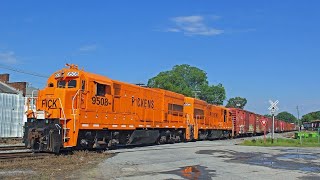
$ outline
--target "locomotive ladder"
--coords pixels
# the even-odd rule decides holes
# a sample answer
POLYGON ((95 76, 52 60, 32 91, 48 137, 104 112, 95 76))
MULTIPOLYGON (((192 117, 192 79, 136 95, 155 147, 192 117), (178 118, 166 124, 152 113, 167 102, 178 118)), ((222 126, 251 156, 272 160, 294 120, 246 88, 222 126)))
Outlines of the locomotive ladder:
POLYGON ((63 118, 61 118, 59 119, 64 121, 63 130, 63 142, 65 142, 71 138, 66 136, 68 130, 69 132, 70 128, 67 128, 67 120, 64 110, 62 103, 60 98, 58 98, 60 103, 61 110, 62 112, 63 118))
MULTIPOLYGON (((69 119, 67 119, 65 113, 64 114, 64 109, 60 100, 61 109, 62 107, 63 118, 60 119, 63 120, 64 120, 64 124, 63 129, 64 130, 63 141, 65 142, 69 141, 70 138, 71 137, 66 135, 68 134, 69 136, 70 130, 71 129, 67 127, 67 121, 71 120, 69 119)), ((72 108, 73 124, 73 132, 75 132, 76 128, 76 114, 75 110, 76 110, 74 106, 76 98, 81 90, 80 88, 73 97, 72 100, 72 108)))

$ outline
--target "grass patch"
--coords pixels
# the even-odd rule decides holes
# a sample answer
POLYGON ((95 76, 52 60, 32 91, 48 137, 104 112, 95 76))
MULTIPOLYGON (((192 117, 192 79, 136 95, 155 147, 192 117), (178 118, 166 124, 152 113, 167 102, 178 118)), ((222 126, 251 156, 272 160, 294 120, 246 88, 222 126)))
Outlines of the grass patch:
POLYGON ((75 172, 80 172, 94 167, 103 160, 111 156, 110 154, 104 152, 102 153, 93 152, 85 151, 76 151, 71 155, 61 155, 44 157, 43 159, 31 158, 17 159, 9 161, 0 161, 0 179, 62 179, 75 178, 72 174, 78 174, 75 172))
POLYGON ((266 143, 264 143, 264 138, 260 139, 246 140, 241 143, 241 145, 250 146, 263 146, 267 147, 274 146, 293 147, 320 147, 320 145, 318 142, 318 138, 302 138, 302 144, 300 144, 300 139, 290 139, 280 138, 274 139, 274 143, 272 144, 271 138, 267 138, 266 143))

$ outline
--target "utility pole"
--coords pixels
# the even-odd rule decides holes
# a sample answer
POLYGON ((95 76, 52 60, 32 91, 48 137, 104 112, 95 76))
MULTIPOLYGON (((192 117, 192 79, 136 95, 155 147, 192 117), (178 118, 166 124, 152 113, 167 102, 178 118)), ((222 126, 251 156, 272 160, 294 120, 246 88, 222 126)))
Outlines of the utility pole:
POLYGON ((302 137, 300 124, 299 120, 300 122, 299 118, 300 120, 299 115, 299 108, 297 105, 296 109, 297 107, 298 120, 297 118, 298 123, 297 121, 299 130, 299 135, 300 139, 299 137, 300 141, 301 146, 302 144, 302 140, 301 135, 302 137))
POLYGON ((196 94, 202 92, 198 90, 196 90, 191 92, 195 93, 194 94, 194 96, 197 100, 198 99, 198 95, 197 97, 198 94, 196 94))

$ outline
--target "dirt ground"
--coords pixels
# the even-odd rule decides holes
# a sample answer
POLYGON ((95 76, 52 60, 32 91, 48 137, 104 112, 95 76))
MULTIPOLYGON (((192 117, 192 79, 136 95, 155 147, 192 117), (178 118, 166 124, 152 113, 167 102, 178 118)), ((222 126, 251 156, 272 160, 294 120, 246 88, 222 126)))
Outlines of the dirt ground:
POLYGON ((31 158, 17 159, 10 161, 0 161, 0 179, 68 179, 73 178, 73 174, 77 174, 87 169, 93 168, 102 161, 111 156, 111 155, 105 152, 98 153, 96 152, 81 151, 77 151, 70 155, 55 155, 42 158, 31 158))

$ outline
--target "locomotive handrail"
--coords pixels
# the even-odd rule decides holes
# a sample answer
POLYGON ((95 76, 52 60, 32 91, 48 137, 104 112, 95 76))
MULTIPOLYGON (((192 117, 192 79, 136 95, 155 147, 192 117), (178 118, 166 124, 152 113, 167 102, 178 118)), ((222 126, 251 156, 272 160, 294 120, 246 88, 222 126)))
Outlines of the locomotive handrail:
MULTIPOLYGON (((36 98, 37 100, 37 97, 34 97, 34 91, 39 91, 37 88, 36 90, 32 90, 32 94, 31 92, 32 96, 31 95, 32 100, 32 111, 35 106, 35 102, 34 102, 36 98)), ((38 95, 37 94, 37 96, 38 96, 38 95)))
POLYGON ((75 132, 76 121, 76 117, 74 116, 76 116, 74 110, 75 112, 74 106, 74 102, 78 94, 81 90, 80 88, 79 91, 78 89, 76 93, 73 97, 72 102, 72 112, 74 123, 73 131, 75 132))
POLYGON ((60 106, 62 111, 63 118, 66 120, 66 116, 64 110, 62 103, 61 98, 57 98, 59 99, 60 106))
POLYGON ((35 117, 34 113, 36 110, 34 100, 38 98, 36 97, 29 97, 25 98, 26 100, 25 106, 27 107, 26 113, 30 111, 34 112, 33 113, 33 117, 35 117))
POLYGON ((30 104, 31 98, 30 97, 26 97, 25 100, 25 107, 27 108, 25 112, 25 113, 28 119, 30 114, 31 115, 32 113, 32 118, 36 118, 35 112, 33 108, 32 109, 30 104))
MULTIPOLYGON (((65 114, 63 106, 60 98, 58 98, 59 100, 60 105, 61 109, 64 119, 65 129, 66 127, 66 119, 67 121, 65 114)), ((66 136, 66 131, 64 128, 64 139, 62 140, 65 140, 66 136)))

